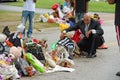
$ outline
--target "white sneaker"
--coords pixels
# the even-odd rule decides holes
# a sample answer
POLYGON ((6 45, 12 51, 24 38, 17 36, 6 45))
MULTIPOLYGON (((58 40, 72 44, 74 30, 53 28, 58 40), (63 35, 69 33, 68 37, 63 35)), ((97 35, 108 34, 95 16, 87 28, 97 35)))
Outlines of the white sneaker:
POLYGON ((27 34, 28 39, 29 38, 33 38, 33 35, 31 34, 27 34))

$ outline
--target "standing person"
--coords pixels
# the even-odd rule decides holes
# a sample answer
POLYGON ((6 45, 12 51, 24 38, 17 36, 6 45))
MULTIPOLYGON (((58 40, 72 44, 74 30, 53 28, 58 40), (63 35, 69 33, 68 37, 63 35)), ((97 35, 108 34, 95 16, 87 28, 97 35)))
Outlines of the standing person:
POLYGON ((88 53, 87 57, 90 58, 96 57, 96 50, 99 46, 103 44, 104 40, 103 42, 103 37, 102 37, 104 33, 103 28, 102 30, 101 26, 99 22, 94 20, 95 19, 91 19, 89 15, 85 14, 83 18, 83 20, 81 20, 72 27, 70 27, 64 30, 63 33, 64 33, 75 30, 80 29, 84 36, 82 40, 80 40, 77 44, 80 49, 80 50, 84 51, 88 53))
POLYGON ((64 6, 63 4, 64 8, 65 6, 69 8, 71 7, 71 5, 70 0, 65 0, 64 2, 64 6))
MULTIPOLYGON (((116 35, 118 43, 119 49, 120 51, 120 0, 116 0, 115 5, 116 3, 115 8, 115 23, 114 21, 116 31, 116 35)), ((120 76, 120 70, 119 73, 118 71, 116 75, 119 76, 120 76)))
POLYGON ((91 0, 74 0, 74 4, 73 13, 72 11, 73 15, 75 11, 76 23, 83 18, 84 14, 88 12, 88 2, 91 0))
POLYGON ((64 1, 63 10, 64 15, 65 14, 70 13, 72 9, 71 8, 71 4, 70 0, 66 0, 64 1))
MULTIPOLYGON (((29 25, 27 33, 27 37, 30 38, 32 37, 33 29, 34 25, 34 21, 35 9, 35 4, 37 0, 23 0, 24 2, 23 11, 22 12, 23 24, 25 25, 27 21, 28 18, 29 20, 29 25)), ((23 36, 25 36, 25 29, 23 32, 23 36)))

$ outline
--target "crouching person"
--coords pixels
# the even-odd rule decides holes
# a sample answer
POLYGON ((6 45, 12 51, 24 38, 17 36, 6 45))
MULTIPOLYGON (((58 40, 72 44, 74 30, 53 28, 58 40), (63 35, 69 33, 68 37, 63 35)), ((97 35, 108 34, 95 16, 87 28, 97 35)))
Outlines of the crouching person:
POLYGON ((77 23, 72 27, 70 27, 63 31, 63 33, 64 33, 75 30, 80 29, 83 35, 84 35, 83 39, 78 42, 77 44, 79 48, 83 51, 87 52, 89 54, 85 57, 91 58, 96 57, 96 50, 99 46, 103 44, 104 41, 102 36, 104 33, 103 29, 102 29, 100 24, 99 23, 99 22, 92 19, 90 17, 88 14, 85 14, 83 18, 83 20, 82 20, 77 23))

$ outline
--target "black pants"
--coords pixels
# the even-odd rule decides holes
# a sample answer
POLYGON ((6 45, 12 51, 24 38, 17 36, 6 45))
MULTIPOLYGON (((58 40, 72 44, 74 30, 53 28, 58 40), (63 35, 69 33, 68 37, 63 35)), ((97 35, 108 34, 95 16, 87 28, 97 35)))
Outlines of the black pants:
POLYGON ((99 34, 93 34, 88 37, 90 38, 86 38, 86 37, 81 40, 77 43, 78 47, 82 50, 88 52, 89 55, 91 53, 94 54, 96 53, 96 49, 101 45, 102 45, 104 41, 103 42, 103 37, 98 35, 99 34))

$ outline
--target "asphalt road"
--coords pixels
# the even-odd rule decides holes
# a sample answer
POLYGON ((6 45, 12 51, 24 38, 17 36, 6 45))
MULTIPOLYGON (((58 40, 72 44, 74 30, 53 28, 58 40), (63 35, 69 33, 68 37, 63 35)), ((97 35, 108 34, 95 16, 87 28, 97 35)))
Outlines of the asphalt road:
MULTIPOLYGON (((74 59, 75 65, 74 67, 75 71, 70 73, 71 72, 56 72, 47 74, 37 74, 32 77, 23 77, 19 80, 120 80, 120 77, 119 77, 115 75, 117 71, 120 71, 120 53, 117 44, 115 30, 113 22, 114 22, 114 14, 104 13, 99 13, 104 22, 103 27, 105 33, 104 36, 106 42, 105 43, 108 47, 108 49, 97 50, 97 57, 92 59, 84 58, 79 57, 74 59)), ((48 39, 49 49, 50 52, 51 48, 51 44, 55 42, 59 39, 59 35, 60 33, 59 26, 58 28, 44 29, 41 30, 41 32, 34 30, 33 35, 35 38, 39 39, 43 38, 47 38, 48 39)), ((0 8, 1 10, 1 6, 0 4, 0 8)))

